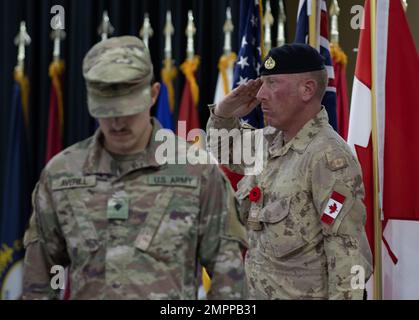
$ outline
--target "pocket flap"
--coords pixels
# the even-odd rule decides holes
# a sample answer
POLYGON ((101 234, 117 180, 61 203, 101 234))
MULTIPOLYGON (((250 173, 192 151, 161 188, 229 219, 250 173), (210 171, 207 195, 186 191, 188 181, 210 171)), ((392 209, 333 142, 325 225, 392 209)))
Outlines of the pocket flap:
POLYGON ((135 247, 143 251, 147 251, 151 244, 163 217, 167 211, 168 206, 172 198, 173 193, 169 190, 166 192, 159 193, 155 201, 155 206, 148 214, 145 222, 137 236, 135 243, 135 247))
POLYGON ((266 205, 261 211, 259 220, 262 222, 269 223, 276 223, 284 219, 289 213, 290 201, 291 197, 285 197, 273 202, 272 202, 266 205))

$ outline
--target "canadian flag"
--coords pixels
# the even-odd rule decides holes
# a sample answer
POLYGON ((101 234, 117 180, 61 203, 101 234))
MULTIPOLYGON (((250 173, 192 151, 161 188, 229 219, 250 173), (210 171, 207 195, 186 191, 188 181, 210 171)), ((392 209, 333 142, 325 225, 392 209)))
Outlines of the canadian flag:
POLYGON ((334 190, 322 215, 321 220, 323 222, 329 225, 332 224, 342 209, 345 198, 343 195, 335 191, 334 190))
POLYGON ((371 248, 374 248, 373 237, 373 158, 371 132, 372 124, 371 90, 372 84, 371 51, 371 28, 375 28, 376 40, 376 49, 374 53, 377 69, 375 77, 376 116, 378 161, 380 200, 384 222, 383 228, 385 238, 398 259, 391 259, 387 251, 383 249, 383 299, 419 299, 419 252, 415 247, 419 241, 419 220, 419 205, 419 87, 417 78, 419 73, 419 58, 400 0, 377 0, 376 25, 371 27, 370 18, 370 0, 366 0, 364 8, 364 27, 361 31, 352 97, 348 141, 361 164, 366 195, 364 200, 367 210, 367 233, 371 248))

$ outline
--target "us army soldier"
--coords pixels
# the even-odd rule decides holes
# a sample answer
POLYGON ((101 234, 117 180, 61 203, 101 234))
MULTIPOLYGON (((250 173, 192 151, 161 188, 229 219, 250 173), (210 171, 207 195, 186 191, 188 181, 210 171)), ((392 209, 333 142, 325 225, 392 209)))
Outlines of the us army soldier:
MULTIPOLYGON (((239 221, 235 207, 234 194, 216 165, 193 165, 181 161, 182 153, 176 154, 180 164, 159 164, 155 157, 155 151, 160 143, 153 138, 161 127, 156 118, 150 117, 150 109, 158 97, 160 85, 152 82, 153 70, 149 52, 140 39, 130 36, 112 38, 95 45, 84 58, 83 71, 88 93, 88 106, 90 114, 99 120, 99 128, 93 136, 68 148, 56 156, 47 164, 33 193, 33 214, 24 240, 25 250, 23 299, 56 298, 56 292, 50 289, 51 267, 55 265, 69 267, 71 299, 196 299, 200 280, 197 276, 198 263, 206 268, 212 279, 212 285, 207 298, 228 299, 245 298, 246 286, 241 250, 246 244, 245 228, 239 221)), ((176 145, 186 144, 182 139, 176 145)))
MULTIPOLYGON (((272 49, 261 66, 261 79, 250 81, 236 88, 217 105, 211 107, 211 115, 207 125, 210 147, 214 153, 220 146, 211 139, 210 128, 243 129, 249 128, 249 124, 240 124, 238 119, 248 113, 260 102, 268 126, 263 129, 264 152, 266 160, 260 174, 246 176, 240 181, 236 195, 241 203, 241 214, 248 227, 249 245, 245 261, 250 297, 257 299, 363 299, 363 286, 353 285, 353 267, 365 271, 360 275, 360 283, 369 278, 371 273, 371 254, 364 227, 366 215, 363 203, 364 191, 359 163, 353 155, 344 140, 339 137, 328 122, 328 115, 321 103, 327 84, 328 78, 323 59, 315 49, 303 44, 292 44, 272 49)), ((235 164, 230 168, 243 173, 243 166, 235 164)))

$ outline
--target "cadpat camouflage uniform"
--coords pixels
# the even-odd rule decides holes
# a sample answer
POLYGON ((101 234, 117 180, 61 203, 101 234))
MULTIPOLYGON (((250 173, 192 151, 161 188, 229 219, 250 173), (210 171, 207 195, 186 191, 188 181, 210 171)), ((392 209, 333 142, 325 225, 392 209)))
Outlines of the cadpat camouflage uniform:
MULTIPOLYGON (((364 191, 359 163, 354 157, 346 143, 340 138, 328 123, 328 115, 323 107, 315 118, 306 123, 294 138, 284 145, 282 133, 271 127, 263 128, 266 160, 262 174, 254 176, 248 175, 239 182, 237 196, 241 204, 242 219, 248 223, 249 247, 245 261, 250 298, 259 299, 362 299, 364 290, 351 288, 351 278, 356 285, 357 266, 361 266, 365 272, 365 278, 369 278, 371 271, 371 254, 364 228, 366 215, 363 203, 364 191), (337 211, 328 201, 337 193, 342 196, 339 201, 344 205, 335 220, 322 222, 324 212, 337 211), (260 187, 261 197, 257 201, 251 202, 248 197, 254 187, 260 187)), ((227 119, 216 116, 211 107, 211 114, 207 128, 248 129, 248 125, 240 125, 239 119, 227 119)), ((243 168, 232 164, 231 169, 243 173, 243 168)), ((219 148, 218 144, 210 143, 210 149, 219 148)), ((362 283, 364 274, 360 273, 359 278, 362 283)), ((230 160, 233 152, 230 148, 230 160)))

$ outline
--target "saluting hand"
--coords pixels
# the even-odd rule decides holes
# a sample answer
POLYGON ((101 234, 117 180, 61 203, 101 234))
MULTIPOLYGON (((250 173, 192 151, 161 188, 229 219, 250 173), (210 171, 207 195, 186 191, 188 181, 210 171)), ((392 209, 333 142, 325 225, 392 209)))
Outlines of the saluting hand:
POLYGON ((242 117, 250 113, 260 102, 256 99, 256 95, 261 86, 262 82, 260 78, 254 80, 252 79, 244 84, 242 84, 233 90, 220 102, 219 102, 215 108, 214 113, 218 116, 226 118, 237 117, 242 117))

